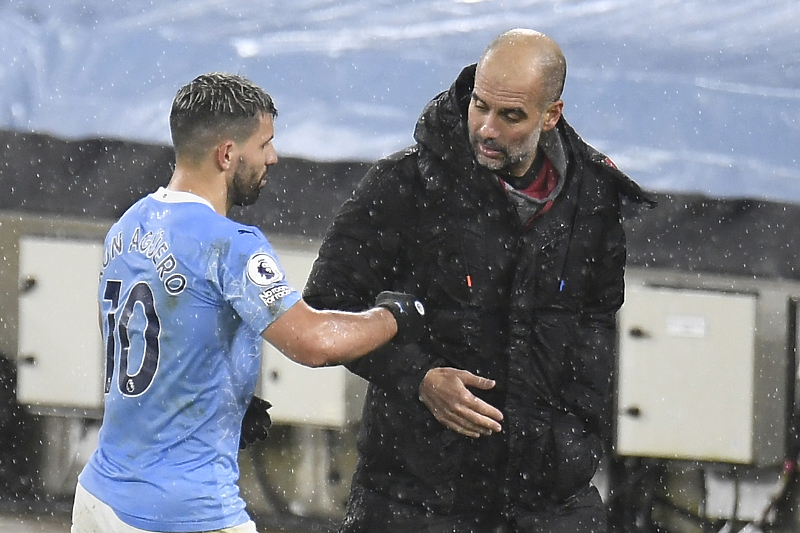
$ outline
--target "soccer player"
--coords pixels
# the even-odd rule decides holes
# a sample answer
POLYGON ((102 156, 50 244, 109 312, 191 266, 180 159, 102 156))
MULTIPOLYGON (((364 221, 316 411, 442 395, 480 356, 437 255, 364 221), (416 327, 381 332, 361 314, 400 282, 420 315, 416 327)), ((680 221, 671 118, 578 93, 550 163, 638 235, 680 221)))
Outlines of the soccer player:
POLYGON ((358 313, 312 310, 287 283, 276 254, 260 230, 226 218, 231 206, 252 204, 265 184, 269 167, 278 161, 273 142, 276 109, 269 94, 240 76, 215 73, 199 76, 176 93, 169 119, 177 163, 169 184, 135 203, 113 226, 107 235, 98 296, 101 326, 106 348, 105 411, 97 448, 80 475, 74 503, 72 533, 165 532, 256 532, 238 490, 238 453, 243 416, 252 399, 259 369, 262 337, 301 365, 317 366, 353 360, 394 338, 396 343, 415 337, 422 329, 422 308, 409 294, 380 293, 373 309, 358 313))

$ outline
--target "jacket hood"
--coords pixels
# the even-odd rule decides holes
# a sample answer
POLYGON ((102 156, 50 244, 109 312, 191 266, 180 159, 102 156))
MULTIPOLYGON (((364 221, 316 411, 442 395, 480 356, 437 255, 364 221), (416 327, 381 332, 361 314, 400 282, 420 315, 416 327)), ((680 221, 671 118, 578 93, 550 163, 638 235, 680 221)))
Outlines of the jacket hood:
MULTIPOLYGON (((449 89, 441 93, 428 103, 422 112, 414 130, 414 138, 420 148, 421 153, 427 152, 447 165, 462 171, 471 171, 476 167, 469 141, 467 122, 467 114, 474 84, 477 63, 464 68, 449 89)), ((543 148, 556 166, 559 174, 563 176, 566 170, 566 152, 561 140, 563 134, 567 138, 570 145, 587 153, 589 161, 601 168, 614 179, 617 184, 620 195, 636 203, 643 204, 651 208, 655 206, 655 201, 632 180, 615 166, 608 157, 583 141, 562 116, 557 126, 542 137, 543 148), (560 157, 553 156, 560 153, 560 157)), ((430 186, 436 188, 439 184, 430 183, 437 180, 436 176, 425 173, 430 186)))
POLYGON ((467 113, 469 102, 474 84, 476 64, 464 68, 456 80, 447 91, 441 93, 426 105, 417 122, 414 133, 414 139, 423 149, 427 149, 446 162, 457 166, 470 168, 472 164, 472 153, 469 146, 469 140, 467 130, 467 113))

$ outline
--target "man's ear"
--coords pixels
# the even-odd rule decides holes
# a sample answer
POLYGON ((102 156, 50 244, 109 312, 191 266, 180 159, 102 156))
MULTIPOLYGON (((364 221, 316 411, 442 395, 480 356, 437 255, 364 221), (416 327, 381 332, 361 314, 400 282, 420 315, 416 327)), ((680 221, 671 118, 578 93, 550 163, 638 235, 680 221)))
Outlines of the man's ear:
POLYGON ((215 160, 221 171, 226 171, 230 169, 235 160, 235 143, 231 140, 227 140, 218 144, 215 149, 215 160))
POLYGON ((542 131, 548 131, 554 128, 560 119, 562 114, 564 102, 560 99, 551 103, 546 109, 544 113, 542 127, 542 131))

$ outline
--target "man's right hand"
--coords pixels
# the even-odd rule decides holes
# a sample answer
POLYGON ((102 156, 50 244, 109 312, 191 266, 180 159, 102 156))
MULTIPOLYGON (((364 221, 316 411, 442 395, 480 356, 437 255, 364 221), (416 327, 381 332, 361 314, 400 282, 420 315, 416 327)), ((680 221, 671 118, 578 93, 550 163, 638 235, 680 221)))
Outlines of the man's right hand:
POLYGON ((448 367, 429 369, 419 387, 419 398, 428 408, 438 421, 447 427, 463 435, 474 438, 502 431, 500 423, 503 419, 501 411, 472 394, 467 387, 472 387, 483 390, 489 390, 495 386, 495 382, 475 375, 467 371, 448 367))
POLYGON ((405 293, 389 291, 383 291, 377 297, 375 303, 376 307, 383 307, 391 312, 397 324, 397 333, 394 338, 395 341, 402 344, 414 342, 418 340, 424 332, 425 325, 424 318, 425 312, 423 304, 412 295, 405 293))

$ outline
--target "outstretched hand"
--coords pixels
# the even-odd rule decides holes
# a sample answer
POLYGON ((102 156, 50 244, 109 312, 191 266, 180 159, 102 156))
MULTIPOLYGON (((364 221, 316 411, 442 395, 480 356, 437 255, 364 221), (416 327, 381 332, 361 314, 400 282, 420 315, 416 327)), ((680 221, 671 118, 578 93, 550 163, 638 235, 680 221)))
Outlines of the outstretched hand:
POLYGON ((502 431, 500 423, 503 418, 502 412, 471 393, 468 387, 484 390, 489 390, 495 386, 495 382, 475 375, 467 371, 448 367, 442 367, 429 370, 420 385, 419 391, 420 399, 428 408, 438 421, 447 427, 463 435, 474 438, 502 431))

